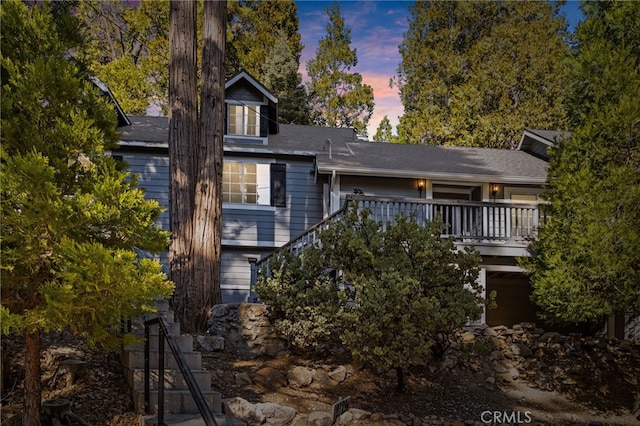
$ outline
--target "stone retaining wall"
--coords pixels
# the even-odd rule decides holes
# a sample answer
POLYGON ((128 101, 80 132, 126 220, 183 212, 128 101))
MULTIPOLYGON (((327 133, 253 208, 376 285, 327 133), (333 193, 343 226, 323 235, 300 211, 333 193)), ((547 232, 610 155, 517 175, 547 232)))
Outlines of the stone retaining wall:
POLYGON ((262 355, 274 357, 284 353, 286 349, 286 344, 279 336, 272 331, 270 322, 267 315, 267 306, 263 304, 242 303, 224 304, 214 306, 209 313, 208 325, 209 335, 197 340, 205 348, 208 343, 214 350, 234 350, 239 357, 252 359, 262 355))

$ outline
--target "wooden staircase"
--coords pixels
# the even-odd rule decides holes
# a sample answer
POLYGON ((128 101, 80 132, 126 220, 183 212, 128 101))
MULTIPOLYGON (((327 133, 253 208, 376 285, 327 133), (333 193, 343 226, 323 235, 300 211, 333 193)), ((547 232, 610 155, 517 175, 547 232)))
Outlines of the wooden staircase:
MULTIPOLYGON (((132 390, 133 399, 136 412, 140 415, 140 425, 157 425, 159 420, 158 416, 159 400, 159 361, 161 357, 159 350, 160 325, 150 325, 149 334, 149 377, 149 406, 145 413, 145 342, 123 347, 123 363, 126 380, 132 390)), ((164 319, 168 333, 173 339, 182 353, 182 357, 191 372, 195 382, 214 417, 215 425, 230 425, 239 426, 245 424, 223 414, 221 394, 211 389, 211 372, 202 367, 202 357, 200 352, 194 350, 193 336, 180 334, 180 324, 176 322, 167 300, 160 300, 156 302, 158 310, 157 316, 164 319)), ((201 415, 197 404, 179 367, 178 362, 166 340, 164 346, 164 425, 198 426, 207 424, 201 415)), ((154 315, 131 321, 131 332, 144 339, 144 322, 157 317, 154 315)))

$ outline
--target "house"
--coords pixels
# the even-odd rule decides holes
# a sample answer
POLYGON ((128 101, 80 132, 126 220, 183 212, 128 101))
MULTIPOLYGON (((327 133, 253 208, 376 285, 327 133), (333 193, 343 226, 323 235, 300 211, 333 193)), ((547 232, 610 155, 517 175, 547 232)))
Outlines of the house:
MULTIPOLYGON (((380 220, 390 220, 395 213, 410 206, 420 211, 428 219, 439 213, 449 226, 445 232, 455 237, 458 246, 473 245, 480 251, 483 260, 480 279, 488 291, 497 290, 498 308, 486 313, 485 321, 489 324, 509 324, 535 320, 534 308, 529 301, 530 284, 515 260, 519 256, 528 256, 528 243, 536 234, 536 227, 543 219, 537 207, 548 164, 546 150, 561 133, 525 129, 518 150, 506 150, 378 143, 360 140, 352 129, 277 124, 277 99, 248 73, 242 71, 226 82, 223 191, 221 290, 224 302, 247 301, 261 259, 280 247, 301 247, 319 225, 341 210, 349 197, 370 206, 380 220)), ((126 161, 149 197, 156 199, 168 209, 169 192, 168 121, 165 117, 129 116, 130 125, 121 127, 120 149, 113 154, 126 161)), ((162 227, 169 228, 168 211, 160 217, 162 227)))

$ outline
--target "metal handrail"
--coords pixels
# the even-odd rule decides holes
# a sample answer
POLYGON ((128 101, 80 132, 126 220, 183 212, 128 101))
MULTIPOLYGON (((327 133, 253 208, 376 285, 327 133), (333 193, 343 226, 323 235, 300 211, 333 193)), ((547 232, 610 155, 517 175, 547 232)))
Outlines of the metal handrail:
POLYGON ((165 319, 161 317, 157 317, 144 322, 145 329, 144 332, 145 339, 144 352, 144 394, 145 412, 150 413, 150 346, 149 342, 150 330, 150 326, 157 324, 159 328, 158 349, 159 353, 158 366, 159 371, 158 376, 158 425, 164 425, 164 356, 164 343, 166 339, 192 396, 201 415, 207 426, 218 426, 214 416, 205 400, 203 395, 189 367, 185 358, 174 337, 169 334, 168 327, 165 319))

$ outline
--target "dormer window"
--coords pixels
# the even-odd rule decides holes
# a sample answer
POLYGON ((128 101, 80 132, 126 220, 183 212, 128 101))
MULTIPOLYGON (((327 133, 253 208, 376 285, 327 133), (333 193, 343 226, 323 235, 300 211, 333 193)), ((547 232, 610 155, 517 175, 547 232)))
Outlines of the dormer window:
POLYGON ((243 70, 227 81, 225 85, 225 129, 224 142, 230 144, 241 144, 264 145, 268 144, 268 135, 278 133, 277 112, 277 98, 262 85, 243 70))
POLYGON ((255 105, 235 104, 229 103, 228 107, 227 128, 227 135, 247 136, 260 137, 260 105, 255 105))

